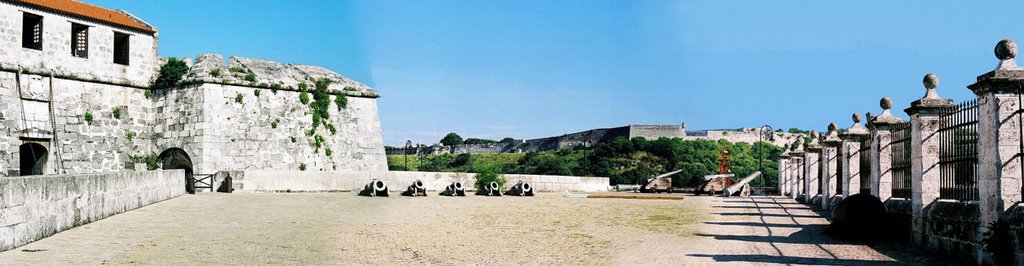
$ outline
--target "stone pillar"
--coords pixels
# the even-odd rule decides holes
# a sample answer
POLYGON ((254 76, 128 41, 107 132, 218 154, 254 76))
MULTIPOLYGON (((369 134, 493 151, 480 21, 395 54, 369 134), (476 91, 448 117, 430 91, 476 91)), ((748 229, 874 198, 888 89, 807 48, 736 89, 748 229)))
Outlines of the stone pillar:
POLYGON ((840 154, 839 153, 839 148, 842 141, 839 137, 837 127, 835 123, 831 123, 823 140, 822 163, 822 179, 821 196, 822 194, 821 207, 824 210, 831 210, 831 201, 836 192, 836 181, 839 177, 838 172, 840 154))
MULTIPOLYGON (((797 185, 800 184, 800 179, 803 178, 801 169, 803 169, 801 165, 801 159, 796 156, 792 156, 790 159, 790 198, 794 198, 795 201, 800 192, 800 187, 797 185)), ((800 155, 803 157, 803 154, 800 155)))
POLYGON ((905 111, 910 116, 911 128, 911 177, 912 225, 912 238, 915 244, 926 244, 927 237, 926 233, 924 208, 939 198, 940 178, 939 156, 940 142, 937 132, 940 127, 939 119, 942 110, 952 107, 952 100, 940 98, 935 90, 938 84, 938 78, 933 74, 929 73, 924 78, 923 82, 927 93, 920 99, 913 102, 905 111))
POLYGON ((804 201, 809 204, 813 202, 814 197, 819 195, 819 182, 821 170, 821 157, 822 147, 819 143, 817 131, 811 131, 811 142, 806 145, 806 152, 804 156, 806 179, 805 177, 804 190, 805 194, 804 201))
POLYGON ((840 159, 844 160, 841 178, 843 178, 843 197, 847 198, 851 195, 859 193, 860 185, 860 153, 861 141, 870 137, 870 132, 865 128, 860 125, 861 117, 859 113, 854 113, 852 117, 854 124, 842 134, 839 135, 842 141, 840 148, 840 159))
POLYGON ((988 230, 985 226, 998 219, 999 214, 1015 203, 1021 201, 1022 177, 1021 158, 1016 155, 1021 151, 1021 117, 1015 114, 1021 107, 1019 92, 1024 85, 1024 71, 1015 65, 1014 59, 1018 51, 1012 40, 1002 40, 997 45, 995 51, 1000 62, 997 69, 979 76, 976 83, 968 86, 978 97, 978 143, 979 147, 978 162, 978 183, 980 219, 979 237, 988 230))
MULTIPOLYGON (((791 180, 791 188, 792 192, 790 196, 792 199, 796 199, 801 196, 805 195, 805 189, 803 185, 806 175, 805 159, 806 154, 802 147, 802 143, 796 143, 795 147, 790 154, 792 156, 793 164, 792 168, 793 172, 791 180)), ((802 142, 804 140, 798 140, 798 142, 802 142)))
POLYGON ((891 168, 892 154, 891 147, 892 135, 891 128, 896 125, 905 122, 900 118, 896 117, 891 114, 892 102, 888 97, 883 97, 879 104, 883 110, 882 114, 873 118, 872 124, 875 126, 871 136, 873 141, 871 150, 872 154, 872 163, 871 167, 872 171, 871 180, 872 184, 871 188, 872 194, 876 196, 883 202, 890 198, 892 194, 892 173, 891 168))

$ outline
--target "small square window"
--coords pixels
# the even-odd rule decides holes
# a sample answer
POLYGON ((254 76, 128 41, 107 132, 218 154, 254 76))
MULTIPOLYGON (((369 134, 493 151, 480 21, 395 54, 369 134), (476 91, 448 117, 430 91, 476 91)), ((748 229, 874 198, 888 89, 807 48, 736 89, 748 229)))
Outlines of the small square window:
POLYGON ((72 23, 71 34, 71 52, 72 56, 83 58, 88 58, 88 31, 89 27, 81 24, 72 23))
POLYGON ((23 19, 22 42, 23 47, 31 49, 42 50, 43 35, 42 37, 43 29, 43 17, 36 15, 27 13, 23 13, 23 19))
POLYGON ((114 32, 114 63, 118 64, 127 65, 129 64, 129 45, 130 35, 114 32))

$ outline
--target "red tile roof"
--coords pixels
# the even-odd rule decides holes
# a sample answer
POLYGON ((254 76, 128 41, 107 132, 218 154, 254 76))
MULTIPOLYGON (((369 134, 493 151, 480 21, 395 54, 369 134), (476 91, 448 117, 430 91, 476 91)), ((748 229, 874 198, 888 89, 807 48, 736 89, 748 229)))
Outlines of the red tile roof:
POLYGON ((139 21, 135 18, 123 12, 104 8, 72 0, 12 0, 13 3, 22 4, 47 10, 59 13, 81 17, 106 23, 150 33, 156 33, 153 28, 139 21))

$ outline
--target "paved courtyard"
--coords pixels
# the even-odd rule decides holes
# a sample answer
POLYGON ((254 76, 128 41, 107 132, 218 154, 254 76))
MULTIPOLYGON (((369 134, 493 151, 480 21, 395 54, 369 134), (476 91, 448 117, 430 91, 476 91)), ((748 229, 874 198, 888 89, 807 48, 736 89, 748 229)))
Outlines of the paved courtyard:
POLYGON ((0 263, 23 265, 56 264, 481 264, 586 264, 609 265, 658 264, 693 265, 723 263, 746 265, 753 263, 867 265, 880 264, 941 264, 942 260, 929 253, 897 245, 869 246, 837 241, 821 234, 827 222, 805 206, 788 199, 773 197, 740 198, 688 197, 684 200, 589 199, 567 197, 559 193, 540 194, 536 197, 487 197, 367 198, 348 193, 291 194, 208 194, 188 195, 155 204, 66 231, 11 251, 0 253, 0 263))

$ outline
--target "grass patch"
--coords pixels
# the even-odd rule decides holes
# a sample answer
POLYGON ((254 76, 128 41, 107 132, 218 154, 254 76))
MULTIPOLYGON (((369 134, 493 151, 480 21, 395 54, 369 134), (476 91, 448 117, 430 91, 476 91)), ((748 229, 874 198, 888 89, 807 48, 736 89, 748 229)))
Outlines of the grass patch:
POLYGON ((572 238, 584 238, 589 239, 595 237, 593 236, 588 234, 576 233, 570 233, 572 234, 568 234, 567 237, 572 238))
POLYGON ((665 215, 652 215, 648 217, 649 222, 650 221, 668 221, 673 220, 673 217, 665 215))

